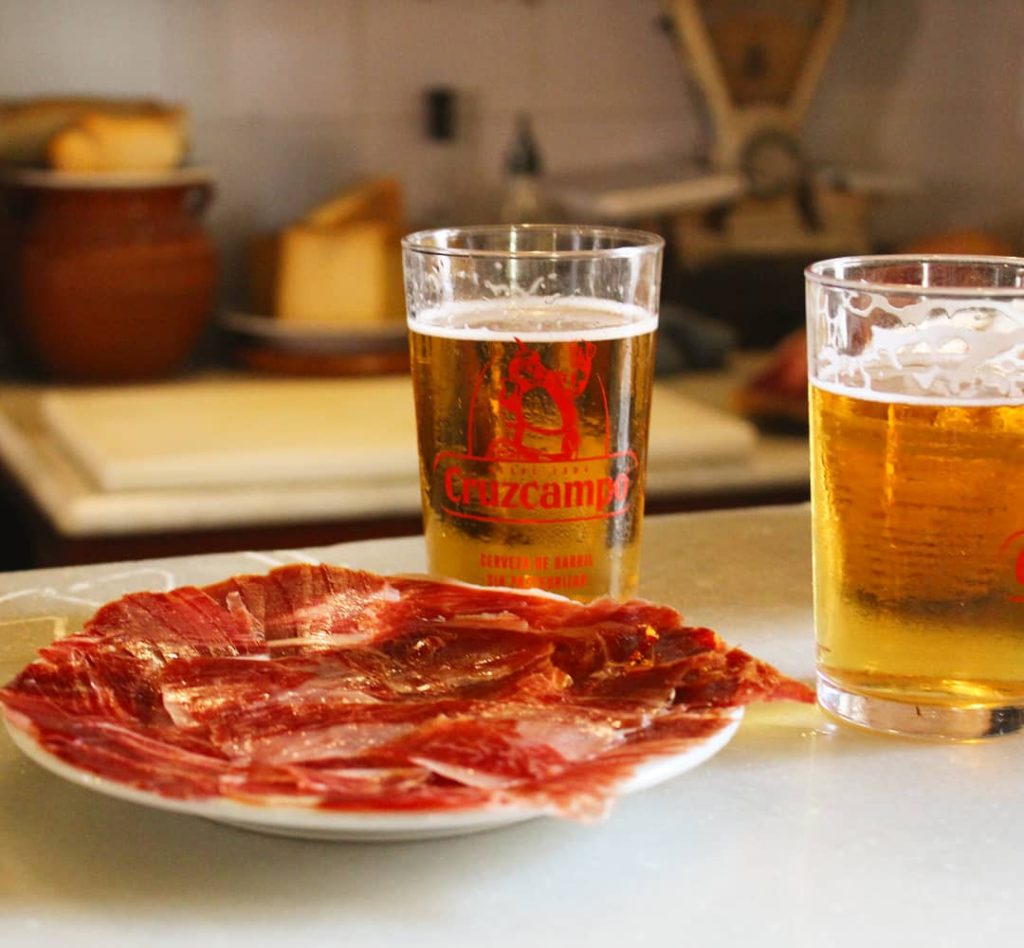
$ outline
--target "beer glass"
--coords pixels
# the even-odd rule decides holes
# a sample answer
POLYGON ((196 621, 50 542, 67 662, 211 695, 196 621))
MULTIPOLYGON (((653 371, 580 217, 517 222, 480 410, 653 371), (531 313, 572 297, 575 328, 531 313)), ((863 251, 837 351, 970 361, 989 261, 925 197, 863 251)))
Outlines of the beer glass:
POLYGON ((402 243, 419 448, 424 525, 429 567, 434 573, 484 585, 542 589, 581 599, 632 595, 637 585, 655 332, 657 328, 662 240, 655 235, 612 228, 551 225, 518 225, 436 230, 409 235, 402 243))
POLYGON ((876 255, 818 262, 807 269, 815 612, 819 701, 826 710, 849 722, 897 734, 967 739, 1011 732, 1024 726, 1024 258, 876 255))

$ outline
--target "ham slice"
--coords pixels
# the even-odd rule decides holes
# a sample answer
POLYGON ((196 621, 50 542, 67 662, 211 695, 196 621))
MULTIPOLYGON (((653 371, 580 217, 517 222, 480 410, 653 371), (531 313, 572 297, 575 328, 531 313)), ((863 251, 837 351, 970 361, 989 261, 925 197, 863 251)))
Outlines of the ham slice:
POLYGON ((48 646, 0 694, 8 719, 48 751, 77 768, 154 793, 178 799, 228 798, 244 802, 378 812, 518 805, 581 820, 599 816, 639 765, 707 740, 732 721, 731 710, 751 702, 781 699, 813 701, 812 691, 738 649, 730 649, 711 629, 688 627, 674 609, 638 600, 580 603, 540 593, 484 588, 420 577, 382 576, 325 565, 296 564, 258 576, 240 576, 206 587, 130 595, 101 608, 80 632, 48 646))

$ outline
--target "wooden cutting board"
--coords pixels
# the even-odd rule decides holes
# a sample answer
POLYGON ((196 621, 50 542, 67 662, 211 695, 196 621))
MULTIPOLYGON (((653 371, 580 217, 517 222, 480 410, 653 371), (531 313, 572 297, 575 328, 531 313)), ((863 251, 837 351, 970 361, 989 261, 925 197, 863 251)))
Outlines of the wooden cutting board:
MULTIPOLYGON (((413 399, 409 377, 325 380, 208 380, 141 386, 50 391, 42 396, 41 417, 51 434, 90 480, 104 491, 337 481, 359 484, 416 480, 418 475, 413 399)), ((650 450, 650 466, 669 464, 715 464, 741 460, 753 450, 756 434, 746 422, 696 403, 659 384, 653 402, 650 450)))

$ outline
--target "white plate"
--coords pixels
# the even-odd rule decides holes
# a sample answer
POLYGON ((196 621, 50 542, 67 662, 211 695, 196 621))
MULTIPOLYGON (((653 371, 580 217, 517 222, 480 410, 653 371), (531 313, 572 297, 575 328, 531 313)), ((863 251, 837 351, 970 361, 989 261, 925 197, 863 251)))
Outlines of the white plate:
MULTIPOLYGON (((496 806, 464 810, 443 810, 408 812, 339 811, 279 805, 253 805, 222 799, 196 801, 169 798, 118 783, 72 766, 41 747, 34 738, 6 720, 7 729, 17 747, 31 759, 54 774, 82 787, 129 802, 204 818, 249 830, 290 837, 339 841, 398 841, 419 840, 471 834, 537 818, 543 814, 537 810, 524 807, 496 806)), ((640 766, 634 775, 620 790, 621 794, 637 792, 662 783, 696 767, 710 758, 726 745, 738 728, 743 712, 739 707, 725 713, 731 721, 705 741, 697 743, 678 755, 656 758, 640 766)))
POLYGON ((188 166, 162 171, 85 172, 69 172, 56 170, 27 168, 5 171, 0 177, 7 184, 48 189, 66 190, 162 188, 196 184, 212 184, 215 176, 209 168, 188 166))
POLYGON ((293 323, 262 315, 231 311, 221 316, 221 327, 249 341, 284 351, 308 352, 321 355, 359 353, 404 350, 408 343, 408 332, 405 317, 380 324, 358 324, 342 327, 313 323, 293 323))

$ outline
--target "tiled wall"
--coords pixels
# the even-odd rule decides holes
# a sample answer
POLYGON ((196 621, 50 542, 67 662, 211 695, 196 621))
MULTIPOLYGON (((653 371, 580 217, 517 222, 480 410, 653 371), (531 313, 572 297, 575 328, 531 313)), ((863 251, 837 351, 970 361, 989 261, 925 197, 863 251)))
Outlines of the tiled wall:
MULTIPOLYGON (((548 167, 555 172, 646 158, 700 152, 706 136, 670 38, 657 28, 658 0, 0 0, 0 97, 71 91, 159 96, 188 103, 194 117, 195 157, 217 171, 221 192, 212 220, 237 280, 237 247, 244 234, 280 223, 363 174, 394 173, 404 179, 413 218, 425 218, 446 200, 463 201, 495 187, 516 112, 531 112, 548 167), (456 146, 432 146, 422 135, 422 91, 446 84, 460 93, 465 121, 456 146)), ((990 226, 1016 239, 1024 216, 1024 178, 1018 170, 1024 151, 1024 3, 1016 0, 850 0, 848 19, 805 128, 805 147, 816 160, 890 168, 917 174, 923 187, 917 195, 878 207, 875 227, 882 239, 899 240, 929 229, 963 225, 990 226)))

